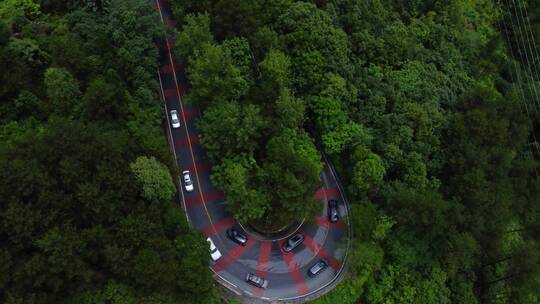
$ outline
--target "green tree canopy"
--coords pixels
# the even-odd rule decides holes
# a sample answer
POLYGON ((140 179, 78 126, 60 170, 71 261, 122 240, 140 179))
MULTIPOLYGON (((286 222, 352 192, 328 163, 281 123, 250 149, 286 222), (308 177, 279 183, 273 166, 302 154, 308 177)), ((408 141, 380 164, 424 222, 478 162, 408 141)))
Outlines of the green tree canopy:
POLYGON ((232 101, 228 102, 219 103, 211 107, 204 113, 203 118, 199 124, 201 142, 211 160, 217 162, 223 158, 233 158, 239 155, 252 155, 257 147, 259 139, 263 128, 267 123, 261 114, 258 106, 254 105, 245 105, 232 101))
POLYGON ((196 50, 201 50, 204 48, 204 44, 213 44, 213 37, 210 31, 210 21, 207 14, 191 14, 186 17, 185 24, 180 32, 177 33, 176 38, 176 57, 179 62, 189 62, 194 55, 196 50))
POLYGON ((80 100, 81 94, 78 82, 69 72, 64 69, 56 68, 48 68, 45 73, 44 78, 44 82, 46 86, 46 92, 50 102, 49 111, 57 113, 68 114, 76 105, 80 104, 80 100))
POLYGON ((130 168, 135 175, 142 187, 142 194, 144 198, 152 202, 156 201, 159 202, 169 202, 176 190, 171 176, 166 166, 153 157, 140 156, 135 161, 130 164, 130 168))
POLYGON ((233 64, 233 58, 229 50, 223 46, 206 44, 201 50, 195 51, 195 55, 187 72, 190 78, 193 88, 190 94, 190 99, 197 105, 204 109, 210 104, 214 102, 221 102, 238 99, 247 93, 248 86, 248 82, 242 74, 242 70, 233 64))
POLYGON ((357 147, 352 156, 353 161, 355 161, 355 165, 352 169, 351 192, 364 192, 371 189, 371 188, 379 185, 383 180, 385 169, 382 159, 378 155, 363 147, 357 147))
POLYGON ((214 172, 212 176, 212 180, 227 193, 227 199, 233 208, 233 212, 238 220, 242 222, 249 222, 261 219, 270 211, 270 197, 255 186, 257 182, 254 182, 256 175, 252 172, 259 170, 256 166, 254 159, 236 157, 236 158, 224 160, 220 165, 214 168, 214 172))

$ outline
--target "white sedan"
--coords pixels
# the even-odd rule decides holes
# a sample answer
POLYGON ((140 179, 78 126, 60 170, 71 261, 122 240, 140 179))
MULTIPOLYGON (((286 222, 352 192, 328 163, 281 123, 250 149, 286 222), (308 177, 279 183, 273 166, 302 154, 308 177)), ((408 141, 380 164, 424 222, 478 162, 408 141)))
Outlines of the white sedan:
POLYGON ((190 172, 186 170, 182 172, 184 183, 185 188, 187 192, 191 192, 194 190, 194 186, 191 177, 190 172))
POLYGON ((170 111, 172 127, 175 128, 179 128, 180 126, 180 122, 178 118, 178 115, 176 110, 172 110, 170 111))
POLYGON ((222 256, 220 252, 215 245, 210 237, 208 237, 207 240, 209 242, 210 246, 211 259, 215 262, 216 261, 222 256))

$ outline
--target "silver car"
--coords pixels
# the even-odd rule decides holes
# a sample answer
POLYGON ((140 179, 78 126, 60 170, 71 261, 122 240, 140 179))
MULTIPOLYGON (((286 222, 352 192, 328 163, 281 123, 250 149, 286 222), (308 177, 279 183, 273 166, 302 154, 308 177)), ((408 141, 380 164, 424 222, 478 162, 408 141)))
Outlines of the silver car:
POLYGON ((257 287, 265 289, 268 285, 268 280, 262 278, 250 273, 247 273, 245 281, 257 287))
POLYGON ((283 250, 287 253, 290 252, 304 241, 304 237, 301 233, 297 233, 289 239, 287 241, 283 246, 283 250))
POLYGON ((328 264, 328 263, 325 259, 321 259, 316 263, 309 269, 308 274, 309 276, 313 277, 317 275, 327 268, 328 264))

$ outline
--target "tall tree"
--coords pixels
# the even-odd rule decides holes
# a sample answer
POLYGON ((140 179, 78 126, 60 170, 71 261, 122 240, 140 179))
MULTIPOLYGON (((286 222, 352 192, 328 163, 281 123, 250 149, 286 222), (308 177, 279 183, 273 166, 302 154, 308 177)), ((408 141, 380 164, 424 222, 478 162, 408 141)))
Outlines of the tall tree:
POLYGON ((210 21, 207 14, 193 14, 187 16, 181 31, 176 34, 176 53, 175 53, 177 61, 187 63, 194 55, 196 50, 202 50, 204 44, 213 44, 213 36, 210 30, 210 21))
POLYGON ((69 114, 72 109, 79 103, 81 94, 78 82, 67 70, 58 68, 48 68, 45 73, 44 77, 44 81, 48 98, 49 98, 50 106, 48 107, 50 112, 65 114, 69 114))
POLYGON ((211 107, 204 113, 203 118, 199 124, 201 135, 201 143, 206 150, 210 159, 217 164, 222 158, 233 158, 239 155, 253 155, 261 137, 261 133, 267 122, 261 114, 258 106, 254 105, 244 105, 233 101, 229 102, 218 103, 211 107))
POLYGON ((193 88, 190 95, 190 99, 198 106, 204 109, 210 104, 214 102, 222 102, 230 100, 236 100, 246 94, 248 87, 248 81, 242 74, 242 70, 233 64, 233 59, 229 50, 223 46, 219 45, 211 45, 207 44, 200 50, 195 52, 195 56, 190 66, 187 71, 193 88))
POLYGON ((165 202, 170 201, 176 190, 170 174, 166 166, 153 157, 140 156, 135 161, 130 164, 130 167, 142 187, 142 194, 144 198, 150 201, 165 202))

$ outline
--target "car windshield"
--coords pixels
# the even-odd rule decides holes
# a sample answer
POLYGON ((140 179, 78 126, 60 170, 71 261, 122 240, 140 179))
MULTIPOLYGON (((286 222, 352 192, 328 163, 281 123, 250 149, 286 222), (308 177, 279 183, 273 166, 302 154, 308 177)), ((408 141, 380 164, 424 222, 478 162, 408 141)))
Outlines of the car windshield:
POLYGON ((213 252, 217 249, 213 242, 212 242, 210 238, 208 238, 207 241, 208 241, 210 245, 210 249, 212 253, 213 252))
POLYGON ((325 262, 324 261, 320 261, 318 262, 312 267, 312 271, 313 273, 317 273, 322 270, 325 266, 325 262))

